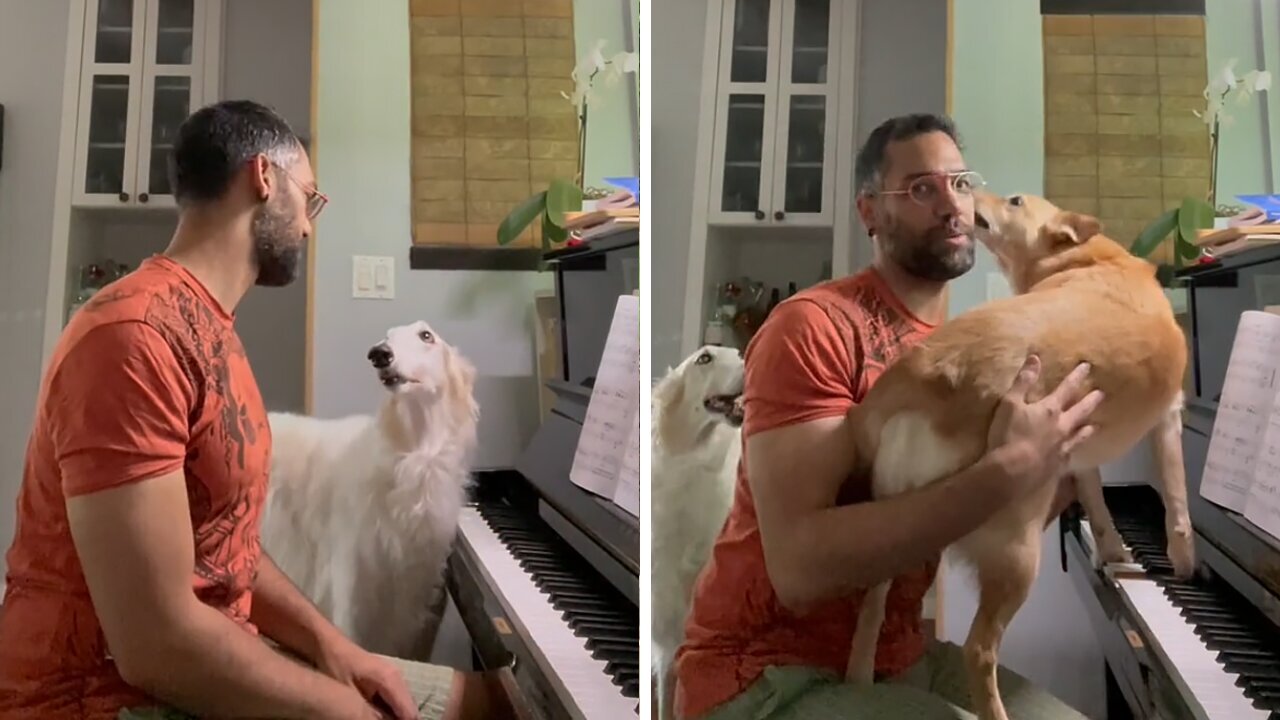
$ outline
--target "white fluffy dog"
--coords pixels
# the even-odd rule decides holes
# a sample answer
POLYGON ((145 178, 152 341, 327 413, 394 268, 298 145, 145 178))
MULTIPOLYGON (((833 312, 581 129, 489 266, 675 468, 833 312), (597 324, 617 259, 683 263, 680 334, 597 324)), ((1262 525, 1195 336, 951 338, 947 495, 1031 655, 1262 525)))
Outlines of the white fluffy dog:
POLYGON ((653 390, 652 457, 651 585, 653 661, 661 718, 673 717, 674 687, 672 665, 675 653, 684 637, 684 625, 694 584, 723 525, 732 502, 741 445, 743 362, 736 349, 709 346, 699 349, 667 374, 653 390))
POLYGON ((391 329, 367 354, 387 394, 376 414, 327 419, 272 412, 273 458, 267 505, 261 525, 264 551, 340 630, 366 649, 398 657, 424 659, 429 655, 443 607, 443 575, 471 478, 470 465, 476 441, 478 407, 473 398, 475 371, 472 365, 423 321, 391 329))

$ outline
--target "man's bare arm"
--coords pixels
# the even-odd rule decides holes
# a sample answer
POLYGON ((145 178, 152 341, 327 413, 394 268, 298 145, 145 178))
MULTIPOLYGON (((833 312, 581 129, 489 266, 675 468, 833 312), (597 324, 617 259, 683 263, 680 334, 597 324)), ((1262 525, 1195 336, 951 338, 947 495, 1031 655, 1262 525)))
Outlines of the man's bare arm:
POLYGON ((261 557, 253 588, 254 596, 250 619, 263 634, 285 647, 313 662, 317 661, 323 643, 336 641, 342 636, 337 629, 293 583, 264 551, 261 557))
POLYGON ((999 454, 989 456, 959 474, 914 492, 886 499, 835 507, 837 493, 854 466, 847 416, 822 419, 759 433, 746 441, 748 475, 758 515, 768 574, 782 604, 795 613, 828 599, 848 595, 859 588, 871 587, 916 567, 983 523, 1007 498, 1007 468, 999 454))
POLYGON ((192 593, 193 537, 183 473, 179 472, 67 500, 70 527, 92 599, 109 648, 125 681, 159 699, 192 713, 228 717, 327 718, 379 717, 358 691, 283 657, 218 611, 200 602, 192 593))

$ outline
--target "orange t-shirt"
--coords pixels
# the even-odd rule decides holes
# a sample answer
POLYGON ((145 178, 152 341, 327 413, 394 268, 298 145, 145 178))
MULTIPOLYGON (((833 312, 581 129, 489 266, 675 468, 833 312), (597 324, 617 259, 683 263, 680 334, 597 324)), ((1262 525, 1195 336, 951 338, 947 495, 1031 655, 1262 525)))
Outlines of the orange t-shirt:
MULTIPOLYGON (((744 448, 732 508, 696 585, 686 629, 686 640, 677 652, 678 715, 697 718, 743 692, 770 666, 804 665, 844 674, 861 596, 829 601, 800 617, 781 607, 767 574, 744 448)), ((934 329, 907 311, 874 269, 825 283, 794 295, 775 309, 746 349, 743 441, 755 433, 847 413, 904 349, 922 340, 934 329)), ((922 600, 937 570, 937 559, 895 580, 890 590, 875 663, 880 673, 895 674, 911 666, 922 654, 926 643, 920 628, 922 600)), ((864 478, 860 499, 869 498, 869 485, 864 478)))
POLYGON ((68 526, 65 499, 185 470, 195 545, 193 592, 201 601, 220 610, 252 634, 258 631, 249 621, 252 584, 260 554, 259 515, 265 499, 270 458, 270 437, 265 409, 232 319, 193 275, 165 256, 154 256, 129 275, 103 289, 75 315, 64 332, 43 380, 18 500, 16 533, 7 555, 7 585, 0 613, 0 718, 115 718, 119 708, 156 703, 122 680, 112 660, 93 608, 68 526))

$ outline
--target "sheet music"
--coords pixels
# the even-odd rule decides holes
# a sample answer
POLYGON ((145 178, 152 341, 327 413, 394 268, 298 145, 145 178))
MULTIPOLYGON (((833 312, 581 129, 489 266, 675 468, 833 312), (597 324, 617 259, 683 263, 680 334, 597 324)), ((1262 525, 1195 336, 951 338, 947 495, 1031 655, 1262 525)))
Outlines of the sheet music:
POLYGON ((570 476, 572 483, 603 497, 613 499, 617 492, 623 461, 633 426, 638 423, 640 400, 640 385, 639 298, 633 295, 623 295, 618 299, 576 450, 570 476))
POLYGON ((1275 402, 1277 389, 1277 372, 1280 368, 1280 316, 1256 311, 1246 311, 1241 315, 1227 370, 1202 478, 1200 493, 1206 500, 1243 514, 1257 473, 1256 466, 1275 402))
POLYGON ((1244 512, 1245 518, 1274 537, 1280 538, 1280 413, 1277 407, 1269 416, 1263 442, 1257 457, 1253 481, 1249 490, 1244 512))
POLYGON ((622 459, 616 491, 613 497, 613 502, 632 515, 638 518, 640 513, 640 469, 639 464, 641 435, 640 416, 637 411, 632 432, 627 443, 626 453, 622 459))

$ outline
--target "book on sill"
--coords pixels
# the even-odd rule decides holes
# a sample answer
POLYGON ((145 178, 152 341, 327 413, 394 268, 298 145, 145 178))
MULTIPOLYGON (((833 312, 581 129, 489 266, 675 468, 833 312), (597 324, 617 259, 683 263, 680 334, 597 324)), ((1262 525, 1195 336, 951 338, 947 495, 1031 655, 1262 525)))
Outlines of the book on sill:
POLYGON ((1207 251, 1214 257, 1221 257, 1257 247, 1280 243, 1280 224, 1268 224, 1264 225, 1240 226, 1198 231, 1196 244, 1207 251))
POLYGON ((640 506, 640 482, 639 461, 641 436, 640 417, 640 339, 638 294, 619 296, 593 387, 570 473, 570 482, 610 501, 638 519, 640 506))
POLYGON ((1280 386, 1280 315, 1261 311, 1247 311, 1241 314, 1231 352, 1201 481, 1200 493, 1203 498, 1240 514, 1273 537, 1280 538, 1280 386))

